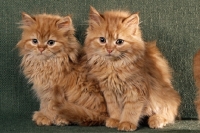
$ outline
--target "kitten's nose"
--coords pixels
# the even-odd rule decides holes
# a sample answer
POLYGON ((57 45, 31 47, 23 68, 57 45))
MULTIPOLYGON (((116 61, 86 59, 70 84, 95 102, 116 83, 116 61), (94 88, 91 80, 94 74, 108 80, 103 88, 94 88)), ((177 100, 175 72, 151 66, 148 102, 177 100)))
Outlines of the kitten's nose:
POLYGON ((112 53, 113 49, 107 49, 107 51, 109 54, 112 53))
POLYGON ((44 47, 40 47, 37 49, 41 52, 42 52, 46 49, 44 47))

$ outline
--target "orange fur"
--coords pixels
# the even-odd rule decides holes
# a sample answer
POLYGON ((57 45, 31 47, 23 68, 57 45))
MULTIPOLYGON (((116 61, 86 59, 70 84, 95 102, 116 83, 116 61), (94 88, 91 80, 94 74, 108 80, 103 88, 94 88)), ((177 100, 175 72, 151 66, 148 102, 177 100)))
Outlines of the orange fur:
POLYGON ((200 49, 195 55, 193 61, 193 72, 196 85, 198 90, 197 91, 197 96, 195 102, 197 112, 199 121, 200 119, 200 49))
POLYGON ((20 56, 22 56, 21 66, 23 70, 24 75, 33 86, 33 90, 35 91, 36 95, 40 101, 40 110, 35 112, 34 111, 33 120, 38 125, 67 125, 70 123, 74 123, 82 125, 90 125, 103 124, 107 116, 104 98, 100 91, 98 84, 92 80, 87 80, 87 68, 85 65, 86 60, 84 58, 78 59, 80 55, 80 46, 77 40, 74 36, 74 28, 70 16, 62 17, 54 15, 42 14, 31 16, 23 12, 22 27, 23 31, 21 40, 18 42, 17 46, 20 51, 20 56))
POLYGON ((155 42, 146 43, 142 40, 141 31, 139 25, 139 18, 138 14, 130 14, 129 12, 119 11, 108 11, 103 14, 99 14, 92 6, 90 12, 89 26, 87 30, 87 36, 86 36, 84 49, 87 55, 88 65, 90 68, 90 76, 98 80, 106 101, 109 117, 106 121, 106 126, 113 128, 117 127, 120 130, 131 131, 136 130, 140 119, 145 116, 149 116, 148 124, 152 128, 161 128, 169 123, 173 123, 177 114, 178 108, 180 104, 180 96, 173 88, 171 81, 171 72, 167 62, 157 48, 155 42))

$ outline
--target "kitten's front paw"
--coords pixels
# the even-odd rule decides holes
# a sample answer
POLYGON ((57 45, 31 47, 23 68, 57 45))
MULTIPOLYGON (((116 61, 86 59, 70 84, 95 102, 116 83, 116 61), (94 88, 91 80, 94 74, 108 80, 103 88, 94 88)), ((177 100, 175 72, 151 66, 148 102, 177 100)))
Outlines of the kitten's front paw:
POLYGON ((106 121, 106 127, 113 128, 117 128, 119 124, 119 120, 111 118, 108 118, 106 121))
POLYGON ((42 125, 47 126, 53 125, 52 124, 52 123, 50 119, 49 119, 44 115, 42 115, 44 114, 38 111, 37 111, 35 112, 34 113, 32 120, 35 121, 38 126, 44 126, 42 125))
POLYGON ((70 125, 68 124, 70 124, 69 121, 66 120, 60 117, 58 117, 54 120, 54 124, 58 126, 70 125))
POLYGON ((149 127, 152 128, 164 128, 162 127, 166 126, 167 122, 166 119, 165 119, 162 117, 155 115, 154 115, 150 117, 148 121, 149 127))
POLYGON ((118 127, 118 130, 123 131, 134 131, 138 128, 137 127, 136 125, 129 122, 121 122, 118 127))

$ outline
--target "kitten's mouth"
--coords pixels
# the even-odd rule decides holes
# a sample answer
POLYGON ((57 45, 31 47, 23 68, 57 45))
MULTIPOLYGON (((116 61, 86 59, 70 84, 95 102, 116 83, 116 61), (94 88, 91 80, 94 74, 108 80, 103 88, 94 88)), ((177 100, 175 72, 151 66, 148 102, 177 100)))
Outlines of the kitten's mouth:
POLYGON ((110 54, 105 55, 109 57, 110 57, 114 56, 113 55, 109 53, 110 54))
POLYGON ((38 58, 42 59, 40 60, 45 60, 51 58, 43 53, 39 53, 37 54, 38 58))
POLYGON ((106 57, 111 60, 116 61, 117 59, 117 57, 111 54, 107 54, 106 57))
POLYGON ((107 54, 106 57, 109 58, 113 58, 113 55, 109 54, 107 54))
POLYGON ((119 56, 111 54, 106 54, 106 56, 105 57, 110 60, 113 61, 117 61, 121 59, 119 56))
POLYGON ((44 56, 46 55, 42 53, 38 53, 38 56, 44 56))

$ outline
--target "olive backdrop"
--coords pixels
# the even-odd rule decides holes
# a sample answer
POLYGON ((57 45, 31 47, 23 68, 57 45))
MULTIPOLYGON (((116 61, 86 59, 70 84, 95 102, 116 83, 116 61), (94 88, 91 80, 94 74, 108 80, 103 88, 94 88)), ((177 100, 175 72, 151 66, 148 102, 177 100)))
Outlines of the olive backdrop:
MULTIPOLYGON (((19 67, 20 59, 18 56, 18 51, 14 48, 21 36, 21 29, 18 28, 21 17, 21 12, 25 12, 29 14, 37 14, 41 13, 56 14, 63 15, 61 16, 71 15, 76 29, 76 36, 83 45, 87 25, 88 15, 90 5, 95 7, 98 11, 102 12, 106 10, 128 10, 131 12, 139 12, 140 16, 141 28, 143 33, 143 37, 145 41, 157 40, 157 45, 169 62, 173 70, 173 83, 174 87, 180 94, 182 98, 182 103, 180 109, 180 118, 189 120, 197 118, 194 103, 196 89, 194 83, 192 71, 192 60, 195 53, 200 47, 200 0, 1 0, 0 3, 0 132, 66 132, 72 131, 75 132, 114 132, 118 130, 114 129, 109 129, 105 127, 81 127, 77 126, 55 127, 37 127, 31 120, 32 111, 38 110, 39 104, 31 89, 31 85, 28 85, 26 80, 21 72, 19 67)), ((182 132, 190 130, 195 131, 200 130, 200 125, 194 120, 190 121, 183 120, 177 121, 175 125, 170 125, 161 130, 150 130, 147 126, 137 130, 139 131, 149 131, 153 132, 160 131, 169 131, 174 132, 181 130, 182 132)))

